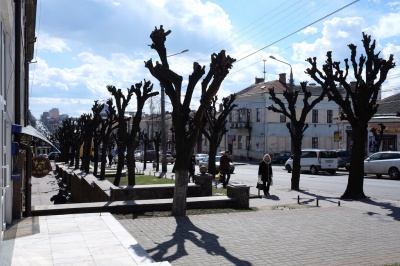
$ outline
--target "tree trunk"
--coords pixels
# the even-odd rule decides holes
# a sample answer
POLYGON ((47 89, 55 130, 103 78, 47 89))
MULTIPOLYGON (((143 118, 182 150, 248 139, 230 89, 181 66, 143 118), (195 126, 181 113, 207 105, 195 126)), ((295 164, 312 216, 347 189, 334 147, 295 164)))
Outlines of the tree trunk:
MULTIPOLYGON (((300 185, 299 187, 300 179, 300 164, 301 156, 302 138, 303 138, 302 134, 296 134, 294 137, 294 141, 292 138, 293 156, 293 165, 291 183, 291 189, 294 190, 300 190, 300 185)), ((296 129, 296 133, 300 131, 296 129)))
POLYGON ((90 161, 92 146, 92 136, 90 136, 85 140, 84 145, 82 162, 83 170, 85 173, 89 173, 90 167, 90 161))
POLYGON ((107 148, 109 144, 107 141, 103 141, 101 156, 100 163, 101 167, 100 174, 100 180, 105 180, 105 169, 107 162, 106 164, 107 156, 107 148))
POLYGON ((210 141, 209 150, 208 169, 208 171, 214 178, 217 173, 215 165, 215 156, 216 156, 219 144, 217 138, 212 138, 208 141, 210 141))
POLYGON ((187 180, 188 172, 187 167, 183 170, 182 167, 177 167, 175 170, 175 174, 176 176, 175 181, 174 198, 172 206, 172 214, 175 216, 185 216, 186 214, 186 205, 187 185, 188 181, 187 180))
POLYGON ((135 164, 134 151, 135 145, 134 140, 130 140, 127 145, 127 161, 128 179, 128 185, 130 186, 134 186, 135 184, 135 164))
POLYGON ((354 123, 355 124, 351 124, 352 128, 353 136, 353 144, 351 154, 351 161, 348 182, 347 187, 344 193, 341 197, 341 199, 352 199, 356 200, 361 199, 366 197, 363 190, 364 176, 364 168, 365 150, 368 134, 367 128, 369 124, 365 123, 358 124, 354 123))
POLYGON ((97 176, 98 168, 98 164, 99 158, 98 154, 99 148, 99 144, 101 144, 97 141, 95 141, 94 144, 94 155, 93 159, 94 163, 93 174, 95 176, 97 176))
POLYGON ((122 175, 122 171, 124 167, 124 162, 125 156, 124 152, 125 154, 126 145, 121 145, 119 146, 118 147, 118 159, 117 170, 115 178, 114 183, 115 186, 119 186, 121 177, 122 175))

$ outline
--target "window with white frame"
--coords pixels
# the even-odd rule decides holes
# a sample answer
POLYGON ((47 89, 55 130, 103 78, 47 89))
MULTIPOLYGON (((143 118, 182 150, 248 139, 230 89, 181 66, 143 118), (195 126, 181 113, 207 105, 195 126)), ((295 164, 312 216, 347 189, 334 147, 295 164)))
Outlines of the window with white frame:
POLYGON ((327 123, 332 123, 333 121, 333 111, 331 110, 327 110, 327 123))
POLYGON ((312 123, 318 123, 318 110, 312 110, 312 123))

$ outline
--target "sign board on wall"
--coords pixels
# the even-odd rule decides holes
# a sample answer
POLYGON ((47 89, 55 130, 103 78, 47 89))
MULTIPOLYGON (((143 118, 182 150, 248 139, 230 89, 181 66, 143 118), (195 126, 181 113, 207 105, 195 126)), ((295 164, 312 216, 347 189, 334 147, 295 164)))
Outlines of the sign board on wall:
POLYGON ((40 157, 34 157, 32 160, 32 176, 36 177, 37 178, 41 178, 45 176, 52 170, 51 166, 50 161, 48 158, 40 157))

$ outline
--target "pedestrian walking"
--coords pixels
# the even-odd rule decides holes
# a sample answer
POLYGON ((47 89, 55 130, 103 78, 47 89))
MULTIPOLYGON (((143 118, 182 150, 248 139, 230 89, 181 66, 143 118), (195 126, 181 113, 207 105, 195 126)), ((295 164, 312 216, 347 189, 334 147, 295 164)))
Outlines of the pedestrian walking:
POLYGON ((273 184, 273 176, 271 158, 269 154, 265 154, 262 161, 259 163, 258 176, 259 182, 262 181, 262 186, 264 193, 265 197, 270 195, 269 192, 270 186, 274 185, 273 184))
POLYGON ((192 155, 190 159, 189 168, 189 173, 188 182, 190 182, 190 178, 192 177, 192 181, 195 182, 194 178, 195 172, 195 168, 196 164, 195 155, 192 155))
POLYGON ((226 185, 229 184, 230 176, 230 164, 232 161, 229 151, 225 151, 223 155, 221 156, 220 161, 220 169, 221 177, 220 181, 223 185, 224 188, 226 188, 226 185))
POLYGON ((108 153, 109 165, 110 169, 111 168, 113 161, 114 156, 113 155, 111 151, 108 153))

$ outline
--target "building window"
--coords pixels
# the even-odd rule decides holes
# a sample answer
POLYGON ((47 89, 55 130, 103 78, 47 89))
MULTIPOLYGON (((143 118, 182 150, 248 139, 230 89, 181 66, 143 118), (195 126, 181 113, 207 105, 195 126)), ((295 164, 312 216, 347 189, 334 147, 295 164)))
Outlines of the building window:
POLYGON ((261 122, 261 110, 262 109, 258 108, 256 110, 256 120, 257 122, 261 122))
POLYGON ((243 110, 244 109, 240 109, 239 112, 238 122, 242 122, 243 110))
POLYGON ((237 139, 238 143, 238 149, 242 149, 242 136, 238 136, 238 141, 237 139))
POLYGON ((286 121, 286 116, 284 114, 280 114, 280 121, 281 123, 285 123, 286 121))
POLYGON ((312 110, 312 123, 318 123, 318 110, 312 110))
POLYGON ((333 119, 333 111, 331 110, 327 110, 327 123, 332 123, 333 119))
POLYGON ((247 110, 247 121, 245 122, 251 122, 251 109, 247 109, 246 112, 247 110))
POLYGON ((318 147, 318 137, 312 137, 312 147, 313 149, 317 149, 318 147))

